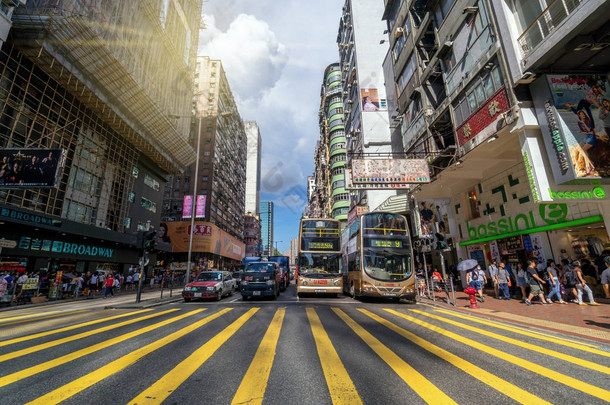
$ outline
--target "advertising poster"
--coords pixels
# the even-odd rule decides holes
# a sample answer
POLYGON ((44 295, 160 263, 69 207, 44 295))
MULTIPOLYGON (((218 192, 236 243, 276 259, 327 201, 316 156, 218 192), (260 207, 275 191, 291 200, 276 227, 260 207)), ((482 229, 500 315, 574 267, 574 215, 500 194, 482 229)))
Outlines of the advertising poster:
MULTIPOLYGON (((245 254, 245 244, 217 227, 210 223, 198 221, 194 223, 192 251, 212 253, 236 260, 242 260, 245 254)), ((173 252, 188 252, 190 239, 191 227, 190 221, 177 221, 173 222, 165 222, 161 224, 161 228, 166 229, 168 239, 173 247, 173 252)))
POLYGON ((196 209, 196 218, 201 218, 205 217, 205 215, 206 195, 199 195, 197 196, 196 209))
POLYGON ((193 206, 193 196, 191 195, 185 195, 183 198, 182 218, 191 218, 193 206))
POLYGON ((367 89, 362 87, 361 91, 362 105, 362 111, 376 111, 380 109, 380 102, 378 93, 378 89, 372 88, 367 89))
POLYGON ((9 188, 54 187, 55 186, 58 173, 63 165, 63 149, 40 149, 18 148, 11 148, 9 149, 0 149, 0 188, 4 187, 9 188))
POLYGON ((551 132, 558 131, 563 132, 565 145, 554 143, 555 152, 561 152, 562 145, 567 153, 566 157, 575 173, 576 178, 610 178, 610 86, 605 76, 583 75, 547 75, 548 83, 552 96, 552 102, 560 119, 553 123, 552 111, 547 111, 551 132), (556 124, 560 128, 553 128, 556 124))

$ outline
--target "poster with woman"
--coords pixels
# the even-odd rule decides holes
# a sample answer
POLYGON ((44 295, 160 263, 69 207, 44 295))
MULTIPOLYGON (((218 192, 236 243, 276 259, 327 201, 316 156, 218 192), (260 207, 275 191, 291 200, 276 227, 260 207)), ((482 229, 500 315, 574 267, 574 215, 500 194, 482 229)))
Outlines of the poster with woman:
POLYGON ((557 130, 563 132, 570 159, 577 178, 589 178, 610 177, 610 86, 606 77, 599 75, 549 75, 548 80, 553 100, 553 104, 561 119, 557 130))
POLYGON ((374 88, 367 89, 362 87, 361 91, 362 105, 362 111, 376 111, 380 109, 380 106, 378 93, 378 89, 374 88))

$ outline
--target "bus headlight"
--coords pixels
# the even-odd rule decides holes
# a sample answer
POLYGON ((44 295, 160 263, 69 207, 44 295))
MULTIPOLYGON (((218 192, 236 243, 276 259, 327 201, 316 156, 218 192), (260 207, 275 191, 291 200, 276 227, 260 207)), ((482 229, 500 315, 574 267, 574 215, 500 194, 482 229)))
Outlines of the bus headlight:
POLYGON ((336 286, 339 286, 339 281, 337 280, 335 280, 333 284, 336 286))
POLYGON ((241 285, 245 286, 249 284, 248 283, 246 280, 242 280, 241 283, 241 285))
POLYGON ((303 286, 306 286, 307 285, 307 281, 303 280, 302 283, 303 286))

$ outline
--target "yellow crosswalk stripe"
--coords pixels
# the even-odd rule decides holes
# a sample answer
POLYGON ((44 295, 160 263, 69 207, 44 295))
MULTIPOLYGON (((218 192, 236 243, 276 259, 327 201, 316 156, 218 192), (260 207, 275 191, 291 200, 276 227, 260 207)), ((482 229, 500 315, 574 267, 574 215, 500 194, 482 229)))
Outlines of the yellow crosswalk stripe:
POLYGON ((0 356, 0 363, 12 359, 30 354, 53 347, 66 343, 78 340, 104 332, 115 329, 144 320, 163 315, 172 312, 180 310, 178 308, 169 310, 144 316, 139 318, 133 319, 110 325, 78 334, 59 339, 18 350, 13 351, 0 356))
POLYGON ((592 396, 598 397, 603 400, 610 398, 610 391, 595 386, 579 380, 570 376, 548 369, 537 364, 483 344, 480 342, 464 337, 435 325, 422 321, 408 315, 389 309, 383 309, 386 311, 440 334, 444 337, 447 337, 496 357, 511 364, 516 365, 534 373, 538 374, 563 384, 592 396))
MULTIPOLYGON (((87 310, 78 310, 74 311, 64 312, 56 311, 52 311, 54 314, 44 316, 49 312, 43 313, 37 313, 39 316, 33 315, 23 319, 10 322, 6 322, 4 321, 10 318, 6 318, 0 321, 0 327, 2 327, 14 325, 21 324, 29 322, 46 320, 55 318, 59 317, 63 317, 67 315, 72 315, 87 312, 87 310), (60 312, 56 314, 55 312, 60 312)), ((13 319, 19 319, 22 317, 16 317, 13 319)))
POLYGON ((481 329, 458 322, 439 316, 431 314, 418 310, 409 310, 411 311, 430 318, 473 332, 507 343, 543 354, 593 370, 610 375, 610 367, 605 366, 570 355, 565 354, 545 347, 532 344, 481 329))
MULTIPOLYGON (((4 318, 0 321, 0 326, 4 326, 8 324, 4 323, 7 321, 20 320, 31 320, 36 317, 41 316, 41 314, 39 313, 33 313, 31 314, 27 313, 29 314, 24 314, 17 316, 12 316, 4 318)), ((54 314, 60 313, 61 311, 56 310, 54 311, 49 311, 45 313, 49 315, 54 314)))
POLYGON ((206 309, 199 309, 157 323, 137 330, 102 342, 57 358, 13 373, 0 378, 0 388, 10 384, 24 379, 74 360, 82 360, 84 356, 97 352, 105 348, 113 346, 121 342, 148 332, 196 314, 206 309))
POLYGON ((29 335, 0 342, 0 347, 35 339, 76 329, 112 320, 119 319, 125 317, 137 315, 143 313, 152 311, 152 309, 144 309, 138 311, 127 313, 86 322, 61 328, 35 334, 29 335))
POLYGON ((106 378, 107 378, 134 364, 143 357, 190 333, 213 320, 218 318, 232 309, 228 308, 220 311, 188 326, 165 337, 132 352, 82 377, 28 403, 28 405, 49 405, 59 403, 69 398, 106 378))
POLYGON ((438 405, 439 404, 457 404, 453 400, 416 370, 388 348, 380 341, 350 318, 341 310, 337 308, 331 309, 379 356, 402 378, 404 382, 410 386, 423 400, 430 404, 438 405))
POLYGON ((450 311, 438 309, 434 311, 462 319, 466 319, 473 322, 490 326, 525 336, 541 339, 552 342, 556 344, 561 345, 575 349, 588 352, 606 357, 610 357, 610 352, 601 351, 596 349, 600 346, 585 342, 581 342, 574 340, 534 331, 530 331, 522 328, 514 327, 498 322, 486 320, 482 320, 474 317, 460 314, 450 311))
POLYGON ((258 308, 252 308, 194 352, 155 383, 135 398, 128 403, 135 405, 149 404, 158 404, 162 402, 173 392, 204 363, 259 310, 258 308))
POLYGON ((328 387, 333 404, 336 405, 362 404, 363 403, 352 380, 351 380, 330 339, 325 331, 317 314, 313 308, 306 308, 306 312, 316 345, 318 354, 328 387))
POLYGON ((453 365, 468 374, 493 388, 519 403, 526 404, 551 404, 546 401, 483 369, 443 349, 412 333, 365 309, 359 309, 359 311, 375 320, 390 329, 426 350, 453 365))
POLYGON ((264 336, 260 345, 232 401, 232 404, 246 404, 253 405, 262 403, 273 362, 276 352, 276 348, 285 314, 285 308, 280 308, 276 312, 268 329, 264 336))

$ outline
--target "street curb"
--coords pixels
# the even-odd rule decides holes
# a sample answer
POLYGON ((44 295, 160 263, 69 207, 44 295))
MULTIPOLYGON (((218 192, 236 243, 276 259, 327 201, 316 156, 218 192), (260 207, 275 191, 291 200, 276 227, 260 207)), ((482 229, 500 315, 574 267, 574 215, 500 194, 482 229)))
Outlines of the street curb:
POLYGON ((149 302, 144 301, 139 303, 130 304, 114 305, 109 305, 104 307, 104 309, 143 309, 155 307, 170 303, 181 301, 182 299, 180 296, 175 298, 165 299, 157 301, 149 302))
MULTIPOLYGON (((574 337, 593 341, 601 343, 609 344, 610 340, 593 337, 590 335, 565 331, 560 329, 552 328, 539 325, 522 322, 517 321, 498 316, 494 316, 493 314, 477 312, 476 309, 471 310, 466 306, 458 306, 448 305, 444 302, 432 301, 431 299, 430 302, 416 301, 420 304, 424 304, 445 309, 450 308, 458 310, 461 313, 473 315, 495 321, 511 324, 522 327, 525 327, 547 332, 552 332, 558 334, 562 334, 574 337)), ((595 331, 595 329, 591 329, 591 331, 595 331)))

